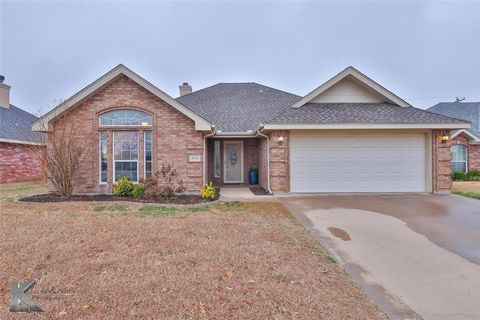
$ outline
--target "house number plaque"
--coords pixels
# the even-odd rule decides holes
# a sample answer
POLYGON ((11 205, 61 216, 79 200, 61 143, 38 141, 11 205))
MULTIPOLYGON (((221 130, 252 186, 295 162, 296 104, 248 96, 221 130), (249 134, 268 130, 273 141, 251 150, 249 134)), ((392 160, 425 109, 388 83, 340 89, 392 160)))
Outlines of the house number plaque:
POLYGON ((189 155, 188 156, 188 161, 191 162, 201 162, 201 155, 191 154, 189 155))

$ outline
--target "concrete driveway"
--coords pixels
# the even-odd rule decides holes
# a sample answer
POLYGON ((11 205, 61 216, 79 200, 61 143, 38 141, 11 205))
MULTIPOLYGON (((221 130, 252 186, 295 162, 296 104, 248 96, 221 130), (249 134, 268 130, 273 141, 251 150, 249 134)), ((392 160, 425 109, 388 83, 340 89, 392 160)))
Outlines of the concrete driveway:
POLYGON ((480 201, 453 195, 437 195, 417 194, 415 195, 329 195, 280 197, 279 199, 329 252, 362 287, 370 297, 375 302, 393 319, 480 319, 480 201))

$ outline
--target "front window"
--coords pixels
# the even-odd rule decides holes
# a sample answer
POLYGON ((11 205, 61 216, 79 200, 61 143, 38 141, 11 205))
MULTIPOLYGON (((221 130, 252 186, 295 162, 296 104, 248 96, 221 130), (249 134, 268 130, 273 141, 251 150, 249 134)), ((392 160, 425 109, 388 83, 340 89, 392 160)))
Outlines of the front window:
POLYGON ((107 132, 105 131, 101 131, 99 137, 99 153, 100 165, 100 182, 102 183, 106 183, 107 181, 107 132))
POLYGON ((114 182, 122 178, 122 177, 126 177, 134 182, 138 181, 138 131, 114 131, 113 134, 114 174, 114 182))
POLYGON ((152 118, 149 114, 137 110, 125 109, 116 110, 105 113, 99 116, 99 125, 102 126, 152 126, 152 118))
POLYGON ((463 145, 452 145, 451 149, 452 155, 452 159, 451 164, 453 173, 454 172, 467 172, 467 147, 463 145))
POLYGON ((221 160, 220 159, 221 155, 220 154, 220 141, 216 140, 215 142, 214 140, 214 176, 216 177, 220 177, 221 168, 220 167, 221 160))
POLYGON ((145 131, 144 134, 144 160, 145 162, 144 167, 145 173, 145 177, 151 177, 152 173, 152 132, 150 131, 145 131))

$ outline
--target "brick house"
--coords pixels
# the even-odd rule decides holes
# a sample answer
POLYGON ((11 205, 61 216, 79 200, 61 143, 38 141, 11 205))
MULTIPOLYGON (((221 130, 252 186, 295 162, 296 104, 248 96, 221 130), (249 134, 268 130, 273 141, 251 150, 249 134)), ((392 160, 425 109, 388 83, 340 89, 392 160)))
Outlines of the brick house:
POLYGON ((187 82, 180 86, 180 97, 174 99, 123 65, 119 65, 37 120, 31 127, 35 130, 48 132, 49 142, 60 132, 76 126, 82 126, 82 138, 94 148, 76 177, 75 192, 111 192, 112 184, 124 175, 134 181, 149 176, 165 162, 174 164, 190 192, 198 192, 202 185, 210 181, 219 186, 248 184, 247 171, 254 166, 259 169, 259 184, 265 189, 274 193, 325 192, 441 192, 450 190, 450 141, 445 138, 451 130, 468 128, 468 122, 416 109, 352 67, 347 68, 308 94, 303 97, 255 83, 221 83, 193 92, 187 82))
POLYGON ((46 141, 46 136, 42 133, 32 131, 31 124, 39 118, 11 104, 10 103, 10 86, 3 83, 4 77, 0 75, 0 118, 1 122, 0 131, 0 183, 22 182, 27 181, 41 180, 43 177, 43 166, 41 158, 38 154, 39 149, 38 146, 44 145, 46 141))
POLYGON ((430 111, 447 116, 465 120, 471 123, 470 127, 465 129, 451 131, 452 147, 451 145, 452 158, 451 162, 453 171, 467 172, 471 170, 480 170, 480 102, 462 102, 458 100, 455 102, 445 102, 439 103, 427 110, 430 111))

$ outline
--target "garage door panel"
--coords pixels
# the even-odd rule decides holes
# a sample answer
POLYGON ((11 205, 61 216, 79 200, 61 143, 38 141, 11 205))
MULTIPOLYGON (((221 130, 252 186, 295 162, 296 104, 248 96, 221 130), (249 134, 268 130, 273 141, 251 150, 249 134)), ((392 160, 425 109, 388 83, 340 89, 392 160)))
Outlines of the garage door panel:
POLYGON ((414 135, 358 135, 300 136, 292 135, 290 152, 291 168, 291 192, 425 192, 425 153, 426 143, 424 134, 416 134, 414 135))

